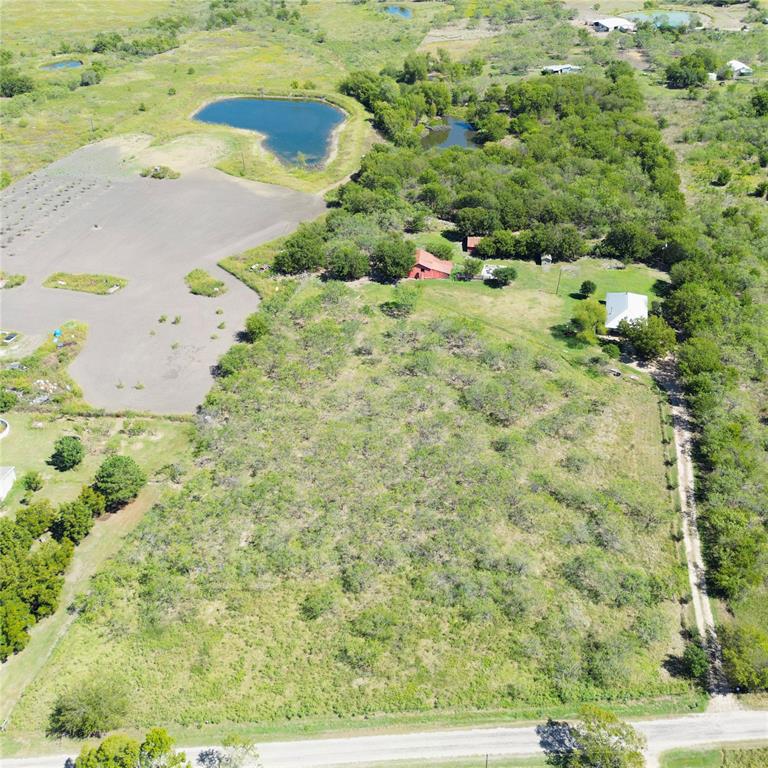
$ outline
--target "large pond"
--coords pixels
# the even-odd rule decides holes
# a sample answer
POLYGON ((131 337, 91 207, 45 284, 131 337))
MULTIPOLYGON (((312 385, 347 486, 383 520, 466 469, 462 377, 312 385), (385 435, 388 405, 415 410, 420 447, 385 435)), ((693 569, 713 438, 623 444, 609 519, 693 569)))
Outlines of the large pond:
POLYGON ((79 60, 62 60, 46 65, 42 66, 42 69, 47 70, 55 70, 68 69, 75 68, 83 66, 83 62, 79 60))
POLYGON ((476 134, 476 132, 470 124, 466 122, 452 118, 447 118, 444 120, 445 126, 441 128, 431 130, 427 135, 422 138, 422 146, 427 149, 434 148, 444 148, 453 146, 457 146, 467 148, 475 148, 478 146, 473 139, 476 134))
POLYGON ((244 98, 232 98, 214 102, 205 106, 194 115, 194 119, 211 124, 221 124, 236 128, 257 131, 265 136, 265 146, 284 162, 291 164, 304 163, 308 165, 318 165, 328 156, 334 131, 344 120, 344 113, 339 109, 325 102, 306 100, 244 98))
POLYGON ((624 14, 624 17, 636 22, 651 22, 657 27, 667 26, 668 27, 680 27, 689 26, 693 18, 690 13, 682 11, 651 11, 647 12, 636 12, 624 14))
POLYGON ((412 10, 401 6, 393 5, 389 5, 384 8, 384 12, 398 17, 408 19, 412 18, 413 14, 412 10))

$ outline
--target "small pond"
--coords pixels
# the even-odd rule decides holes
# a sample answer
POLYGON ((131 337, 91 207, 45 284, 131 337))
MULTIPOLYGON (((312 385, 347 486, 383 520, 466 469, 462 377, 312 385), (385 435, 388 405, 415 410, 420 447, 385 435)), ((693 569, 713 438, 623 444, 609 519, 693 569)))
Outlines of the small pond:
POLYGON ((42 66, 42 69, 47 70, 56 70, 77 68, 83 66, 83 62, 79 60, 62 60, 46 65, 42 66))
POLYGON ((648 12, 636 12, 624 14, 624 17, 639 23, 646 22, 651 22, 656 26, 681 27, 690 25, 693 17, 690 13, 682 11, 650 11, 648 12))
POLYGON ((435 148, 444 148, 453 146, 457 146, 467 148, 475 148, 478 146, 472 139, 477 133, 469 123, 452 118, 447 118, 444 120, 445 126, 436 130, 431 130, 427 135, 422 138, 422 146, 426 149, 435 148))
POLYGON ((306 100, 245 98, 232 98, 214 102, 205 106, 194 115, 194 119, 211 124, 221 124, 236 128, 255 131, 265 135, 265 146, 281 160, 290 164, 296 164, 301 160, 308 165, 316 165, 322 162, 328 155, 334 130, 344 121, 344 113, 339 109, 325 102, 306 100))
POLYGON ((400 6, 394 5, 389 5, 384 8, 384 12, 401 18, 408 19, 412 18, 413 12, 411 9, 400 6))

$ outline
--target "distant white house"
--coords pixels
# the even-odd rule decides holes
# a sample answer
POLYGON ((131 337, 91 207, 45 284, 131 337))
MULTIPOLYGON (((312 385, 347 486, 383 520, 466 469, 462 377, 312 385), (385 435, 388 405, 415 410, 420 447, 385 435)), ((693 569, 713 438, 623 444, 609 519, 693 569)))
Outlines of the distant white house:
POLYGON ((605 17, 607 18, 597 19, 591 23, 594 29, 598 32, 609 32, 617 30, 621 32, 634 32, 637 26, 632 22, 626 19, 619 17, 605 17))
POLYGON ((13 486, 16 480, 16 476, 15 467, 11 466, 2 466, 0 469, 0 501, 4 500, 13 486))
POLYGON ((554 74, 559 74, 576 73, 581 71, 582 67, 570 64, 559 64, 557 65, 548 65, 543 67, 541 71, 543 75, 554 74))
POLYGON ((746 64, 737 60, 731 60, 727 62, 726 66, 730 68, 735 76, 749 76, 753 74, 753 69, 746 64))
POLYGON ((622 320, 630 322, 648 317, 648 299, 645 294, 609 292, 606 296, 606 329, 616 329, 622 320))
POLYGON ((480 274, 480 278, 485 281, 486 280, 493 280, 495 271, 500 267, 496 265, 485 264, 482 268, 480 274))

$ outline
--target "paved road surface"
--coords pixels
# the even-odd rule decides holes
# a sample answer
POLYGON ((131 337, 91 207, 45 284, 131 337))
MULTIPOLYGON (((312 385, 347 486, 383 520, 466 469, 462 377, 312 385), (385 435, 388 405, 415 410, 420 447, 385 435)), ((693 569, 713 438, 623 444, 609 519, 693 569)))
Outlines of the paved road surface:
MULTIPOLYGON (((540 752, 539 741, 534 727, 509 728, 505 727, 352 737, 264 743, 258 747, 264 768, 319 768, 396 760, 439 759, 469 757, 488 754, 494 756, 529 756, 540 752)), ((648 767, 653 768, 658 765, 658 755, 670 749, 736 741, 768 739, 768 711, 737 711, 733 712, 698 714, 675 718, 641 721, 635 726, 648 737, 648 767)), ((1 768, 62 768, 66 755, 0 761, 1 768)), ((205 747, 184 750, 192 761, 205 747)))

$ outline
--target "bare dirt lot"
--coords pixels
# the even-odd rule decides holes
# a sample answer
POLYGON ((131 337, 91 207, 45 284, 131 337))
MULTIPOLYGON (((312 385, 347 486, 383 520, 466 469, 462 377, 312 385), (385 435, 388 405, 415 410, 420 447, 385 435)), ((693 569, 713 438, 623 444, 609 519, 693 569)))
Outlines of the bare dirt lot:
POLYGON ((231 344, 246 315, 257 307, 258 296, 215 265, 219 260, 292 231, 300 221, 317 217, 326 207, 320 197, 265 184, 237 180, 211 168, 193 167, 176 180, 142 179, 137 173, 147 155, 148 136, 91 145, 5 189, 0 195, 3 217, 0 250, 5 271, 27 275, 25 284, 2 295, 2 327, 42 338, 66 320, 79 320, 89 324, 88 343, 69 370, 91 405, 112 410, 131 409, 165 413, 193 412, 211 386, 211 367, 231 344), (98 295, 43 288, 41 283, 53 272, 110 274, 128 279, 127 287, 112 295, 98 295), (183 277, 195 267, 204 268, 226 283, 227 292, 219 298, 190 295, 183 277))

